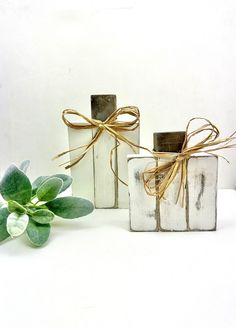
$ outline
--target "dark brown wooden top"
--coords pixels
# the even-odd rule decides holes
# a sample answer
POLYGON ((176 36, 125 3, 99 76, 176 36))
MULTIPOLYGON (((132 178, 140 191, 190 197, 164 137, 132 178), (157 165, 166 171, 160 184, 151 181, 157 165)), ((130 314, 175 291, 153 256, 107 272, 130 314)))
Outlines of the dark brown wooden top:
POLYGON ((170 132, 154 133, 153 136, 154 151, 163 152, 180 152, 184 141, 185 135, 185 131, 178 131, 174 132, 170 132))
POLYGON ((91 95, 91 116, 93 119, 97 119, 103 121, 105 121, 116 109, 116 95, 91 95))

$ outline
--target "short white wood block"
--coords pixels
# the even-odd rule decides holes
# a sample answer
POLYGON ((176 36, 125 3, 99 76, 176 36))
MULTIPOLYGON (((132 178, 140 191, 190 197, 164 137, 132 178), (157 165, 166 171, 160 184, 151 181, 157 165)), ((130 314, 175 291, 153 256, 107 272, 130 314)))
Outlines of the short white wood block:
MULTIPOLYGON (((186 216, 186 208, 181 206, 176 203, 180 182, 181 174, 178 172, 174 180, 165 193, 165 199, 160 201, 157 200, 157 205, 159 209, 157 212, 159 212, 160 218, 159 217, 160 224, 160 228, 164 231, 184 231, 187 229, 186 216)), ((169 161, 166 159, 157 159, 158 165, 161 165, 169 161)))
MULTIPOLYGON (((88 199, 94 203, 94 187, 93 164, 93 154, 90 150, 86 155, 80 162, 80 163, 72 167, 71 168, 71 175, 73 179, 72 188, 72 192, 74 196, 80 196, 88 199)), ((87 144, 91 141, 92 135, 92 129, 84 130, 80 130, 69 128, 68 127, 69 144, 69 148, 72 149, 81 145, 87 144)), ((81 153, 83 149, 78 149, 78 150, 70 152, 70 160, 73 161, 81 153)))
POLYGON ((196 155, 191 157, 188 162, 187 175, 187 180, 185 204, 183 209, 179 202, 176 204, 177 193, 179 188, 180 174, 177 175, 175 180, 168 189, 165 195, 165 200, 156 200, 156 197, 147 195, 144 188, 143 180, 139 178, 146 169, 162 163, 164 159, 155 160, 152 156, 133 155, 128 157, 129 190, 130 202, 130 220, 131 230, 136 231, 188 231, 197 230, 201 231, 208 230, 216 230, 217 185, 218 165, 218 158, 212 155, 196 155))
POLYGON ((189 159, 188 164, 188 197, 189 199, 188 204, 189 226, 191 230, 216 230, 216 215, 217 187, 218 158, 214 156, 208 155, 203 156, 193 156, 189 159))
POLYGON ((156 212, 156 198, 146 194, 143 183, 142 174, 145 169, 155 166, 156 160, 152 156, 132 155, 128 155, 128 176, 129 190, 130 204, 129 208, 130 220, 130 227, 132 231, 155 231, 157 227, 156 212))
MULTIPOLYGON (((121 143, 120 145, 117 149, 117 155, 118 171, 118 175, 120 179, 126 182, 128 181, 128 175, 127 156, 130 154, 134 153, 138 154, 139 150, 138 148, 134 148, 135 152, 133 152, 131 148, 126 144, 122 142, 121 143)), ((129 202, 128 187, 125 185, 118 181, 118 208, 129 208, 129 202)), ((122 132, 123 137, 124 136, 135 144, 139 144, 139 136, 140 132, 139 127, 136 130, 132 131, 122 132)))
MULTIPOLYGON (((113 208, 117 206, 117 180, 110 167, 110 150, 116 146, 116 140, 106 132, 103 133, 98 140, 94 146, 93 152, 94 158, 94 183, 95 205, 96 208, 113 208)), ((116 153, 113 156, 113 166, 115 169, 116 163, 116 153)), ((95 128, 93 131, 94 135, 96 132, 95 128)))

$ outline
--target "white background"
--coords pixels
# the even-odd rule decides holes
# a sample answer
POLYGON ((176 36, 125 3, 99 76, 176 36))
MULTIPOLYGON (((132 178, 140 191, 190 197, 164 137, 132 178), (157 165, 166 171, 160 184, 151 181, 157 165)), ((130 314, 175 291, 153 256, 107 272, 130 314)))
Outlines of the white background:
MULTIPOLYGON (((152 147, 152 132, 160 131, 183 130, 189 118, 196 116, 207 117, 217 124, 222 131, 223 136, 229 135, 236 127, 235 103, 236 99, 236 2, 232 0, 167 0, 163 1, 119 0, 88 1, 68 0, 64 1, 34 0, 0 0, 0 59, 1 63, 0 82, 0 170, 13 161, 17 163, 25 159, 32 159, 31 176, 60 172, 64 169, 58 167, 59 162, 51 161, 53 156, 67 148, 67 130, 60 118, 62 110, 67 107, 75 108, 88 115, 90 114, 90 94, 116 93, 118 97, 118 105, 137 105, 141 111, 141 141, 143 145, 152 147)), ((226 155, 231 162, 231 166, 221 160, 219 180, 221 187, 236 188, 236 152, 228 151, 226 155)))

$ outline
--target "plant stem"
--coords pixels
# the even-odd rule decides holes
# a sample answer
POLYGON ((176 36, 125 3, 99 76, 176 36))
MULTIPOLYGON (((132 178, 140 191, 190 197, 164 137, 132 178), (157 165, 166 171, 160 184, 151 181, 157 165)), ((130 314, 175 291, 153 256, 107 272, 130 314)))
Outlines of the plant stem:
POLYGON ((47 209, 47 206, 43 204, 41 205, 36 206, 35 204, 34 208, 39 209, 47 209))

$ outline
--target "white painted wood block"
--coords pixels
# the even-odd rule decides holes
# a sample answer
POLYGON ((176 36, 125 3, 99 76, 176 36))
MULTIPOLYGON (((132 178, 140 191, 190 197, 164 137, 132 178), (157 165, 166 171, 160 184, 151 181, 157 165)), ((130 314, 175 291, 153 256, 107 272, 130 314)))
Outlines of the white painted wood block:
MULTIPOLYGON (((128 192, 128 188, 119 181, 117 177, 126 182, 128 178, 127 165, 127 155, 133 152, 132 148, 121 141, 120 146, 116 149, 117 140, 105 130, 104 130, 92 148, 83 158, 80 162, 71 168, 71 173, 74 180, 73 189, 73 194, 85 197, 93 201, 95 208, 128 208, 129 201, 128 192), (110 165, 110 155, 113 148, 112 163, 114 174, 110 165)), ((113 114, 116 109, 116 96, 111 94, 105 95, 91 95, 91 115, 94 120, 105 122, 113 114)), ((73 129, 69 128, 69 145, 71 149, 82 145, 89 144, 97 132, 97 128, 87 129, 89 130, 73 129)), ((121 132, 125 137, 135 144, 139 144, 139 128, 133 131, 121 132)), ((80 155, 84 149, 79 149, 70 153, 71 162, 80 155)), ((131 119, 123 115, 121 120, 131 119)))
POLYGON ((156 160, 152 156, 132 155, 128 155, 128 177, 129 189, 130 205, 129 209, 130 219, 130 227, 132 231, 156 231, 157 226, 156 213, 156 198, 146 194, 143 183, 142 174, 145 169, 150 168, 156 165, 156 160))
POLYGON ((151 156, 134 155, 128 157, 129 188, 130 204, 130 220, 131 230, 138 231, 186 231, 197 230, 201 231, 208 230, 216 230, 217 189, 218 161, 217 157, 210 155, 196 155, 191 157, 188 162, 187 174, 187 182, 185 202, 184 208, 182 208, 179 202, 176 204, 177 195, 179 187, 180 177, 179 172, 176 178, 168 189, 165 194, 165 200, 156 200, 156 197, 147 195, 144 188, 143 180, 139 178, 146 169, 152 167, 156 164, 161 164, 165 162, 162 158, 157 161, 151 156))
POLYGON ((203 156, 193 156, 189 159, 188 164, 188 197, 189 199, 188 204, 189 226, 191 230, 216 230, 216 221, 217 181, 218 162, 218 158, 214 156, 208 155, 203 156))
MULTIPOLYGON (((93 152, 94 158, 94 183, 95 205, 96 208, 112 208, 117 207, 117 180, 110 167, 110 150, 116 146, 116 140, 104 131, 94 146, 93 152)), ((116 168, 116 154, 113 157, 113 167, 116 168)), ((93 131, 94 135, 96 132, 96 128, 93 131)))
MULTIPOLYGON (((71 168, 71 175, 73 179, 72 188, 72 192, 74 196, 80 196, 88 199, 94 203, 94 187, 93 164, 93 154, 91 150, 86 155, 80 162, 80 163, 72 167, 71 168)), ((70 149, 83 145, 87 144, 91 141, 92 137, 92 130, 90 129, 79 130, 77 129, 68 128, 69 144, 70 149)), ((70 160, 73 161, 81 153, 83 149, 78 149, 78 150, 70 152, 70 160)))
MULTIPOLYGON (((156 202, 159 209, 157 212, 159 212, 160 218, 160 228, 164 231, 184 231, 187 229, 186 216, 186 208, 181 206, 179 203, 176 203, 179 188, 180 184, 181 174, 178 172, 175 178, 165 193, 165 199, 156 202)), ((166 159, 158 159, 158 166, 168 162, 168 160, 166 159)))
MULTIPOLYGON (((135 152, 133 152, 131 148, 126 144, 125 143, 121 143, 117 150, 118 175, 120 179, 126 182, 128 181, 128 172, 127 157, 129 154, 136 153, 136 155, 139 151, 139 149, 135 147, 135 152)), ((129 200, 128 187, 120 182, 118 180, 118 208, 129 208, 129 200)), ((124 136, 131 141, 136 144, 139 144, 139 137, 140 133, 139 126, 136 130, 132 131, 122 132, 123 137, 124 136)))

